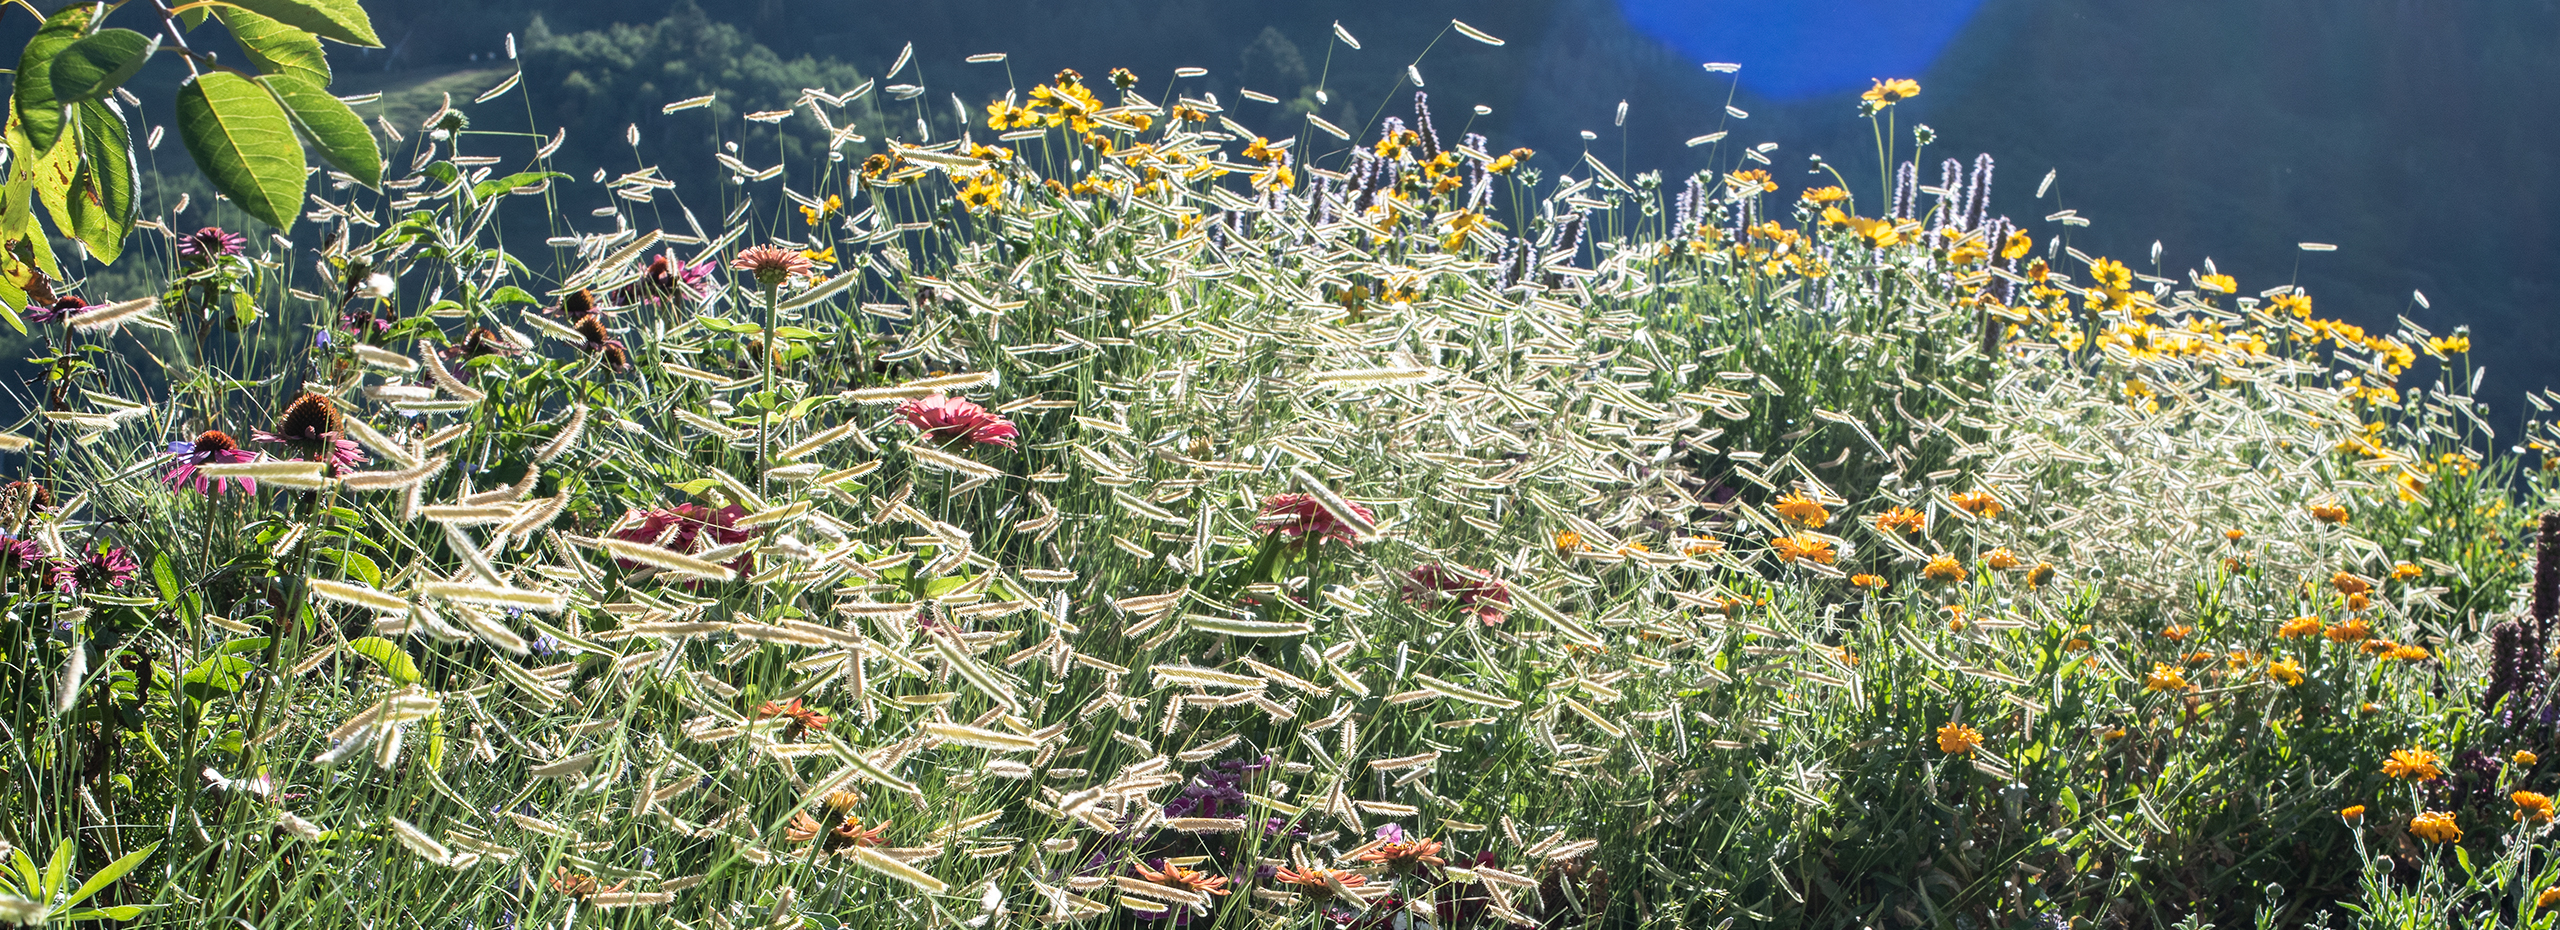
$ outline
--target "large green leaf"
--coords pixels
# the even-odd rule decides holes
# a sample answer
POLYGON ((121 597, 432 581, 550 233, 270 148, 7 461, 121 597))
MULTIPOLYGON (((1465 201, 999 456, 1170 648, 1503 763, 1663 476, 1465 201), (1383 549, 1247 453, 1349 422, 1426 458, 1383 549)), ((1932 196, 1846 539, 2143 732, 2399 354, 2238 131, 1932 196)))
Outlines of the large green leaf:
POLYGON ((50 73, 52 64, 59 53, 77 41, 90 23, 94 6, 76 2, 50 15, 23 49, 15 75, 13 104, 22 131, 33 145, 32 151, 44 151, 51 148, 63 129, 65 118, 63 103, 56 96, 50 73))
POLYGON ((355 0, 228 0, 231 4, 323 38, 365 47, 382 47, 367 16, 355 0))
POLYGON ((158 39, 129 29, 106 29, 75 41, 55 55, 50 65, 50 78, 56 98, 66 104, 103 98, 139 71, 158 47, 158 39))
MULTIPOLYGON (((160 843, 155 841, 114 861, 94 874, 67 898, 53 905, 58 908, 67 908, 78 904, 119 879, 147 859, 160 843)), ((115 918, 121 920, 130 920, 130 916, 115 918)))
MULTIPOLYGON (((19 149, 20 154, 41 151, 41 156, 25 159, 26 181, 32 186, 33 200, 42 203, 52 218, 57 231, 67 235, 75 229, 70 206, 71 194, 80 173, 80 146, 76 131, 60 135, 49 149, 19 149)), ((33 259, 40 268, 46 265, 51 248, 35 248, 33 259)), ((81 114, 74 110, 71 120, 64 124, 66 129, 74 128, 81 114)), ((43 272, 56 281, 61 277, 57 269, 47 267, 43 272)), ((42 240, 30 222, 26 228, 30 238, 42 240)))
POLYGON ((79 173, 70 193, 70 232, 86 244, 91 254, 103 263, 114 263, 136 223, 136 193, 139 182, 138 167, 132 150, 129 129, 120 116, 102 101, 90 100, 78 104, 77 135, 80 162, 79 173))
POLYGON ((327 161, 370 189, 378 189, 381 170, 380 150, 369 129, 348 105, 328 93, 325 88, 294 75, 270 74, 256 79, 268 87, 327 161))
POLYGON ((404 685, 418 683, 422 678, 422 674, 412 658, 397 644, 383 637, 369 636, 349 641, 347 649, 371 659, 397 684, 404 685))
POLYGON ((306 180, 305 164, 292 119, 268 89, 250 79, 224 72, 207 72, 181 88, 176 103, 180 135, 195 162, 220 191, 251 216, 288 231, 299 208, 306 180))
POLYGON ((308 32, 280 23, 273 19, 238 8, 225 7, 216 9, 216 14, 241 46, 243 51, 262 73, 295 75, 325 88, 330 81, 332 74, 319 40, 308 32))

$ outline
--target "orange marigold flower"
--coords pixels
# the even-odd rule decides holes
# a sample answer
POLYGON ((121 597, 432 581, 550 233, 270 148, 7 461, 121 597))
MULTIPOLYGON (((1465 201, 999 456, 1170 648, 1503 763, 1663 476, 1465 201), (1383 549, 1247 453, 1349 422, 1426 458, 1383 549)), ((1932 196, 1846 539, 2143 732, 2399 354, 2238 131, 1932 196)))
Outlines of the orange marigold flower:
POLYGON ((2532 766, 2538 763, 2538 755, 2528 750, 2518 750, 2511 756, 2511 763, 2517 766, 2524 767, 2532 766))
POLYGON ((1578 532, 1568 530, 1556 533, 1553 538, 1554 547, 1561 554, 1566 554, 1583 551, 1587 548, 1583 538, 1578 532))
POLYGON ((2027 574, 2026 581, 2031 590, 2038 590, 2045 584, 2050 582, 2055 576, 2056 571, 2053 565, 2048 562, 2039 561, 2027 574))
POLYGON ((2373 588, 2370 582, 2350 572, 2338 571, 2329 579, 2330 585, 2340 593, 2352 596, 2370 593, 2373 588))
POLYGON ((2511 799, 2517 808, 2512 818, 2520 821, 2529 818, 2536 823, 2550 823, 2554 818, 2553 800, 2547 795, 2526 790, 2520 790, 2511 794, 2511 799))
POLYGON ((2227 541, 2238 542, 2246 536, 2245 530, 2234 528, 2223 531, 2227 541))
POLYGON ((1772 538, 1771 544, 1781 562, 1791 563, 1801 559, 1808 559, 1825 564, 1835 563, 1837 555, 1828 541, 1808 536, 1781 536, 1772 538))
POLYGON ((2419 577, 2423 571, 2418 565, 2407 562, 2396 563, 2391 574, 2394 580, 2405 581, 2419 577))
POLYGON ((1880 531, 1918 532, 1925 528, 1925 515, 1918 511, 1907 507, 1895 507, 1874 518, 1874 526, 1880 531))
POLYGON ((2155 692, 2176 690, 2183 691, 2189 687, 2180 670, 2162 663, 2155 663, 2152 669, 2145 679, 2146 691, 2155 692))
POLYGON ((1888 581, 1880 576, 1872 574, 1858 574, 1852 576, 1850 580, 1853 585, 1862 588, 1881 590, 1888 586, 1888 581))
POLYGON ((1937 729, 1937 743, 1942 752, 1949 754, 1970 754, 1983 743, 1982 734, 1974 728, 1958 723, 1950 722, 1937 729))
POLYGON ((2362 641, 2371 637, 2372 633, 2369 623, 2361 618, 2355 618, 2343 623, 2329 627, 2322 634, 2333 642, 2345 643, 2362 641))
POLYGON ((1949 584, 1960 583, 1968 576, 1968 572, 1952 555, 1940 554, 1932 557, 1923 570, 1923 576, 1930 581, 1949 584))
POLYGON ((2349 821, 2360 821, 2364 815, 2366 808, 2362 805, 2351 805, 2340 810, 2338 815, 2349 821))
POLYGON ((1419 837, 1405 836, 1404 838, 1382 843, 1358 855, 1358 861, 1379 863, 1398 871, 1412 871, 1423 865, 1446 866, 1445 860, 1438 855, 1444 846, 1441 842, 1419 837))
POLYGON ((2430 751, 2412 748, 2392 751, 2382 767, 2383 773, 2388 777, 2416 781, 2430 781, 2441 777, 2440 758, 2430 751))
POLYGON ((1368 884, 1368 877, 1358 872, 1320 868, 1310 868, 1303 871, 1283 865, 1274 872, 1274 879, 1283 884, 1299 886, 1305 893, 1321 898, 1335 895, 1368 884))
POLYGON ((2402 644, 2393 649, 2386 658, 2396 660, 2412 662, 2424 661, 2432 657, 2430 651, 2424 647, 2414 645, 2402 644))
POLYGON ((2003 504, 1987 491, 1975 491, 1962 494, 1950 495, 1949 501, 1966 512, 1975 516, 1985 518, 1996 518, 2005 510, 2003 504))
POLYGON ((784 726, 782 735, 785 740, 797 739, 809 730, 825 730, 833 718, 806 707, 799 699, 795 698, 786 703, 770 701, 762 703, 756 710, 755 716, 759 719, 778 717, 787 718, 790 722, 784 726))
POLYGON ((2537 909, 2545 909, 2560 905, 2560 886, 2543 889, 2536 898, 2537 909))
POLYGON ((1133 866, 1142 878, 1153 883, 1182 891, 1223 896, 1231 893, 1227 887, 1230 879, 1175 865, 1168 865, 1160 870, 1152 869, 1142 862, 1133 866))
POLYGON ((2300 666, 2291 660, 2276 660, 2269 663, 2266 668, 2266 673, 2269 678, 2288 687, 2299 686, 2304 680, 2304 675, 2300 666))
POLYGON ((2437 844, 2460 842, 2462 832, 2456 824, 2452 813, 2429 811, 2414 816, 2409 823, 2409 832, 2420 839, 2437 844))
POLYGON ((1828 520, 1828 511, 1819 503, 1807 498, 1799 493, 1791 493, 1782 497, 1773 508, 1784 519, 1808 528, 1821 528, 1828 520))
POLYGON ((549 885, 555 891, 576 899, 584 899, 600 894, 618 893, 628 885, 628 880, 609 886, 601 886, 599 880, 593 876, 572 872, 567 866, 559 866, 549 885))
POLYGON ((2194 632, 2194 628, 2188 625, 2174 624, 2162 630, 2163 637, 2173 642, 2182 642, 2194 632))
POLYGON ((2341 506, 2326 504, 2313 506, 2309 508, 2310 513, 2321 522, 2334 525, 2343 524, 2349 521, 2349 512, 2341 506))
POLYGON ((1997 571, 2007 571, 2018 567, 2023 563, 2011 550, 2002 547, 1994 549, 1983 557, 1984 565, 1988 568, 1997 571))
POLYGON ((2323 623, 2317 616, 2298 616, 2282 623, 2278 631, 2279 637, 2287 639, 2302 638, 2321 634, 2325 628, 2323 623))

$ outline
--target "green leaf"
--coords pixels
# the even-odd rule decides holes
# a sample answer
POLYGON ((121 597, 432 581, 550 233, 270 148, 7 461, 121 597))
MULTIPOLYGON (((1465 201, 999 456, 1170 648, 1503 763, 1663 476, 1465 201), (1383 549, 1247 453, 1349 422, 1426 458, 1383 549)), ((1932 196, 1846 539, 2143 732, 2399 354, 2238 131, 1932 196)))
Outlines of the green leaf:
POLYGON ((379 48, 382 44, 376 35, 367 16, 355 0, 227 0, 230 4, 323 38, 357 46, 379 48))
MULTIPOLYGON (((80 147, 76 131, 57 136, 55 144, 48 150, 29 149, 24 151, 42 151, 43 155, 28 162, 29 174, 36 200, 44 205, 57 232, 70 235, 76 229, 70 207, 71 195, 79 176, 80 147)), ((75 110, 64 128, 74 129, 81 114, 75 110)), ((51 248, 38 249, 37 264, 41 267, 51 248)), ((54 269, 44 269, 48 276, 60 281, 61 276, 54 269)))
POLYGON ((88 908, 54 915, 53 919, 68 921, 105 920, 128 921, 138 918, 150 908, 158 905, 119 905, 103 908, 88 908))
POLYGON ((298 211, 306 179, 304 157, 290 117, 272 94, 252 80, 224 72, 207 72, 181 88, 176 103, 180 134, 194 161, 218 189, 251 216, 287 231, 298 211))
POLYGON ((76 844, 66 838, 58 843, 46 868, 41 883, 39 900, 49 900, 59 893, 65 884, 76 844))
POLYGON ((473 187, 473 201, 486 200, 496 194, 555 178, 566 178, 565 173, 536 171, 518 173, 481 182, 473 187))
POLYGON ((492 292, 488 299, 489 303, 517 303, 540 304, 544 302, 515 285, 505 285, 492 292))
POLYGON ((69 197, 71 232, 86 244, 91 254, 103 263, 114 263, 136 223, 139 175, 127 125, 115 111, 101 101, 91 100, 78 104, 77 134, 80 168, 69 197))
POLYGON ((336 549, 324 549, 318 554, 335 562, 345 574, 363 582, 368 586, 379 588, 381 584, 379 566, 369 557, 359 553, 336 549))
POLYGON ((56 54, 51 64, 50 77, 55 98, 65 104, 102 99, 140 70, 157 50, 159 39, 136 31, 118 28, 102 30, 73 42, 56 54))
POLYGON ((171 562, 166 553, 155 554, 150 566, 154 583, 160 590, 164 598, 175 601, 182 595, 183 591, 177 579, 171 562))
POLYGON ((245 687, 247 675, 254 669, 254 665, 246 659, 230 655, 219 655, 202 661, 192 668, 182 677, 181 692, 199 701, 208 701, 217 694, 235 693, 245 687))
POLYGON ((306 136, 319 148, 324 158, 369 189, 379 189, 381 162, 380 150, 369 129, 348 105, 328 93, 324 88, 298 76, 277 74, 258 78, 276 97, 306 136))
POLYGON ((229 30, 248 58, 262 73, 293 75, 325 88, 331 80, 332 73, 320 42, 311 33, 286 25, 268 17, 235 7, 216 8, 215 14, 229 30))
POLYGON ((382 637, 369 636, 350 641, 348 645, 349 650, 373 660, 395 683, 403 685, 418 683, 422 678, 422 674, 412 658, 397 644, 382 637))
MULTIPOLYGON (((79 903, 120 878, 147 859, 160 843, 154 841, 143 848, 121 857, 95 873, 66 899, 58 903, 56 907, 69 907, 79 903)), ((131 919, 129 916, 115 919, 131 919)))
POLYGON ((56 95, 51 77, 51 67, 59 53, 77 41, 90 23, 94 8, 91 4, 74 3, 49 16, 24 48, 16 70, 13 103, 21 128, 32 144, 32 151, 48 151, 60 135, 65 121, 63 104, 56 95))

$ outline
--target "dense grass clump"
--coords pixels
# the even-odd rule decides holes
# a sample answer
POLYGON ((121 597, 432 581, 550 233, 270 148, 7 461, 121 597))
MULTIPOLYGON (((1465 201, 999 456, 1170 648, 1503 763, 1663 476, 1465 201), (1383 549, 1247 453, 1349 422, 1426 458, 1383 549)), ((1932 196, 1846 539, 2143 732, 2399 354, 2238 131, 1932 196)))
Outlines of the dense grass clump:
MULTIPOLYGON (((2547 421, 2502 451, 2466 388, 2468 335, 2374 334, 2320 317, 2302 291, 2083 255, 2000 215, 1987 155, 1922 186, 1914 152, 1898 174, 1786 192, 1752 150, 1707 146, 1717 166, 1677 180, 1438 131, 1426 100, 1355 140, 1323 123, 1293 141, 1242 137, 1210 101, 1071 72, 989 104, 963 139, 907 146, 859 94, 819 90, 764 120, 822 124, 845 159, 775 168, 723 151, 736 185, 687 201, 648 168, 605 179, 618 206, 559 223, 551 256, 495 235, 501 210, 544 210, 579 180, 481 153, 500 138, 446 111, 402 141, 385 195, 328 189, 309 215, 334 229, 317 256, 212 232, 169 231, 167 289, 153 300, 46 310, 36 324, 51 380, 8 435, 25 473, 6 493, 3 837, 24 856, 3 920, 107 870, 82 907, 158 925, 521 927, 969 926, 1636 927, 2165 926, 2173 922, 2546 925, 2553 713, 2546 664, 2560 558, 2547 421)), ((1875 118, 1917 84, 1870 93, 1875 118)))

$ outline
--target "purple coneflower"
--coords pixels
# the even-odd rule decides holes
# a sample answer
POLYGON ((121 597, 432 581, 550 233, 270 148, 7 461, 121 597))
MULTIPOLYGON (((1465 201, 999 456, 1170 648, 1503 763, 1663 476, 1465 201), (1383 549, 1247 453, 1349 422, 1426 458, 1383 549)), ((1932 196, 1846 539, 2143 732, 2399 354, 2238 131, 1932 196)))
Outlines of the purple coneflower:
POLYGON ((368 459, 357 443, 344 438, 340 432, 340 418, 332 403, 324 396, 305 392, 287 407, 275 433, 256 429, 252 435, 256 441, 286 445, 311 460, 327 462, 332 474, 364 464, 368 459))
POLYGON ((937 394, 929 397, 906 401, 896 409, 898 414, 932 441, 947 443, 965 440, 971 444, 992 444, 1010 448, 1019 434, 1015 425, 1005 418, 972 401, 937 394))
POLYGON ((203 227, 194 233, 182 238, 178 245, 178 251, 181 256, 201 262, 208 262, 216 257, 238 254, 245 243, 245 236, 229 232, 217 227, 203 227))
POLYGON ((39 543, 32 539, 22 538, 0 532, 0 575, 21 572, 35 572, 41 574, 49 574, 51 561, 39 543))
POLYGON ((173 488, 191 487, 199 493, 210 496, 222 493, 227 483, 236 482, 244 493, 255 494, 256 484, 254 479, 243 477, 219 478, 202 474, 199 469, 202 465, 218 463, 244 463, 256 460, 256 454, 240 448, 233 439, 221 431, 207 429, 192 442, 178 441, 169 444, 166 454, 174 458, 174 462, 162 479, 173 488))
POLYGON ((714 266, 713 262, 686 263, 669 251, 651 259, 640 280, 626 286, 616 293, 617 299, 627 304, 657 301, 698 300, 711 288, 710 279, 714 266))

